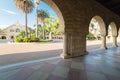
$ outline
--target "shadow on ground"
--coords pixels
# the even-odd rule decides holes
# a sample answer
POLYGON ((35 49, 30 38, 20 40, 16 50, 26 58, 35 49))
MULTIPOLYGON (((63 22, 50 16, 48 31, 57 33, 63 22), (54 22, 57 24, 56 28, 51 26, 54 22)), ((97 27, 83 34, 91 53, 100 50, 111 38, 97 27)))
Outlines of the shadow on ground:
MULTIPOLYGON (((10 54, 4 55, 0 55, 0 66, 2 66, 12 64, 23 62, 35 60, 47 58, 53 57, 60 56, 61 52, 62 54, 63 49, 57 49, 55 50, 41 51, 36 52, 32 52, 20 53, 10 54)), ((87 50, 89 54, 90 52, 96 50, 100 50, 100 48, 101 44, 97 44, 95 45, 91 45, 87 46, 87 50)), ((108 43, 107 45, 108 49, 112 49, 113 48, 111 43, 108 43)))
POLYGON ((0 58, 0 66, 8 65, 11 64, 16 63, 29 61, 34 60, 40 59, 53 57, 58 56, 62 53, 62 49, 57 49, 59 50, 55 50, 43 51, 35 52, 21 53, 11 54, 5 55, 1 55, 0 58))

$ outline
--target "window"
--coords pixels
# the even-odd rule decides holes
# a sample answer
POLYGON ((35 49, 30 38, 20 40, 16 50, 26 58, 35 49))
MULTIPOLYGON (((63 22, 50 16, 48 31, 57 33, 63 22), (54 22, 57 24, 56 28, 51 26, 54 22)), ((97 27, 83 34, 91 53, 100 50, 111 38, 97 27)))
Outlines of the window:
POLYGON ((16 32, 20 32, 20 29, 18 28, 17 27, 16 32))
POLYGON ((14 32, 14 30, 12 29, 10 29, 10 32, 14 32))

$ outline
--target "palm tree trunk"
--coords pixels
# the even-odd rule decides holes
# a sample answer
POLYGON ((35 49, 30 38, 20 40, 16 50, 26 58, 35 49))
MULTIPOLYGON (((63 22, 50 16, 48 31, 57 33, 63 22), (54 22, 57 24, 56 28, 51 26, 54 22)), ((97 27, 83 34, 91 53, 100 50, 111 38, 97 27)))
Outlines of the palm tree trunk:
POLYGON ((43 24, 43 40, 45 40, 45 32, 44 21, 43 24))
POLYGON ((27 24, 27 13, 24 13, 25 17, 25 37, 29 38, 28 37, 28 33, 27 24))
POLYGON ((38 38, 38 4, 36 4, 36 38, 38 38))

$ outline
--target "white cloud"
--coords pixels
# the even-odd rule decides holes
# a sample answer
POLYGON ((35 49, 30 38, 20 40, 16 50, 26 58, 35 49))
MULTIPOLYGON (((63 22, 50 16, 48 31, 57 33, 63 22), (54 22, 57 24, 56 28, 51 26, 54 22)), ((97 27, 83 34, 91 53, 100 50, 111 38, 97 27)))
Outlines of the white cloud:
POLYGON ((0 25, 0 29, 3 29, 9 26, 10 25, 0 25))
POLYGON ((16 15, 18 14, 16 12, 5 9, 0 9, 0 10, 5 12, 9 14, 16 15))

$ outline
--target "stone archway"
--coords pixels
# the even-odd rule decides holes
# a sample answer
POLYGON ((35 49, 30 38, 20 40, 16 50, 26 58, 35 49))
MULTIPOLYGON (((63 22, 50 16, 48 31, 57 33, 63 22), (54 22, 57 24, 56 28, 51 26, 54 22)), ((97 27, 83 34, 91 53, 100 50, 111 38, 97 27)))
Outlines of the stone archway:
POLYGON ((11 36, 10 39, 14 39, 14 36, 11 36))
POLYGON ((45 0, 42 2, 44 2, 48 5, 54 10, 58 17, 60 22, 61 31, 64 32, 65 25, 64 22, 65 24, 64 19, 62 13, 56 4, 51 0, 45 0))
POLYGON ((78 19, 80 17, 78 17, 80 14, 75 15, 74 17, 69 15, 72 15, 73 10, 72 9, 74 8, 70 9, 69 10, 69 5, 71 5, 66 2, 68 1, 62 1, 66 4, 60 4, 62 0, 61 1, 57 0, 45 0, 43 1, 47 4, 55 11, 59 18, 61 30, 63 33, 63 38, 64 42, 63 49, 63 53, 61 55, 62 58, 68 58, 77 57, 83 55, 85 55, 87 53, 86 50, 86 35, 83 31, 82 33, 83 30, 82 29, 86 30, 84 29, 86 28, 83 28, 81 29, 80 25, 88 26, 87 25, 85 21, 85 25, 83 21, 87 18, 82 19, 82 21, 78 19), (82 41, 82 45, 81 43, 82 41), (66 7, 63 7, 64 6, 66 7))
POLYGON ((117 36, 118 36, 116 24, 113 22, 112 21, 109 25, 109 26, 111 29, 111 34, 113 42, 113 47, 117 47, 117 36))
MULTIPOLYGON (((95 27, 96 28, 94 32, 96 38, 98 39, 98 37, 100 37, 102 41, 101 49, 106 49, 106 29, 105 24, 103 20, 100 16, 96 16, 92 17, 92 18, 90 22, 89 27, 90 27, 91 27, 91 24, 92 22, 95 27)), ((89 29, 89 33, 90 32, 90 28, 89 29)))
POLYGON ((64 41, 63 49, 63 53, 61 55, 62 59, 63 58, 67 57, 66 52, 67 54, 67 44, 66 40, 67 42, 66 35, 67 37, 65 30, 65 24, 64 19, 62 13, 56 4, 51 0, 46 0, 42 1, 44 2, 54 10, 57 15, 59 19, 61 31, 63 34, 63 41, 64 39, 63 43, 64 41))
POLYGON ((3 36, 0 38, 5 39, 6 39, 6 36, 3 36))

